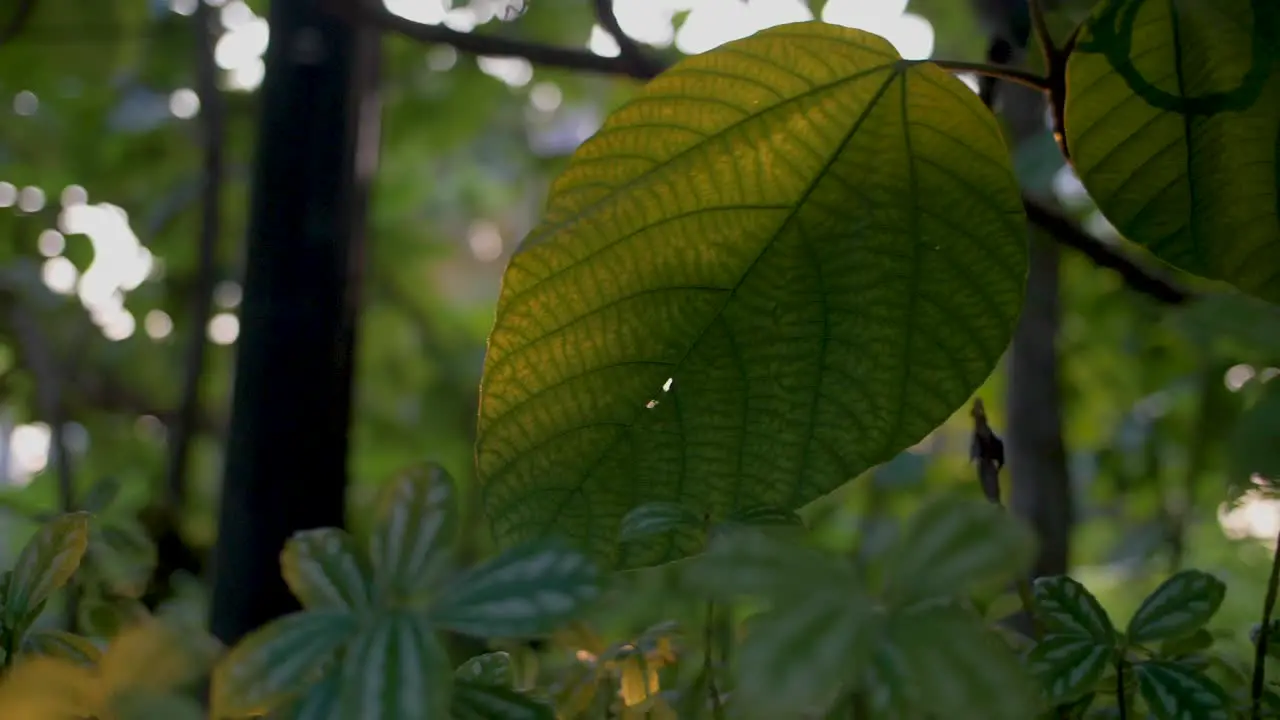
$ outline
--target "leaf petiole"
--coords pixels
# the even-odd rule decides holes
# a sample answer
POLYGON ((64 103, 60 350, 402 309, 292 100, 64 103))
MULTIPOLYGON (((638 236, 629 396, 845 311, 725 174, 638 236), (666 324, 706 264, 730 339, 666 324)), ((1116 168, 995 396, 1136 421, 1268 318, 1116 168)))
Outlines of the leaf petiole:
POLYGON ((940 59, 931 59, 926 61, 944 69, 954 72, 967 72, 983 75, 1018 84, 1044 92, 1051 91, 1051 82, 1049 77, 1032 72, 1015 68, 987 63, 940 59))

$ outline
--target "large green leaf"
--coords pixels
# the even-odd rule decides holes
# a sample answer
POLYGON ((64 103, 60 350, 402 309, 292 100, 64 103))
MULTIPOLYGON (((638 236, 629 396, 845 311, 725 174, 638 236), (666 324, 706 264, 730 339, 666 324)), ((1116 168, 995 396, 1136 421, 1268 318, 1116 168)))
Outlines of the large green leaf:
POLYGON ((1131 619, 1127 631, 1128 640, 1139 643, 1175 638, 1192 633, 1209 621, 1221 605, 1225 596, 1226 586, 1222 581, 1207 573, 1196 570, 1184 570, 1170 577, 1146 598, 1131 619))
POLYGON ((43 525, 23 548, 16 561, 11 574, 4 603, 4 624, 10 628, 20 628, 30 621, 32 613, 40 607, 54 591, 66 584, 77 569, 88 547, 90 517, 88 513, 78 512, 60 516, 43 525))
POLYGON ((1244 291, 1274 302, 1280 300, 1280 220, 1277 203, 1280 139, 1280 73, 1275 73, 1275 49, 1280 43, 1280 29, 1274 0, 1105 0, 1090 19, 1068 64, 1065 128, 1068 147, 1078 174, 1103 213, 1126 237, 1144 245, 1167 262, 1194 273, 1231 282, 1244 291))
POLYGON ((333 662, 342 646, 352 638, 357 626, 352 615, 338 611, 308 611, 287 615, 255 631, 243 639, 219 663, 212 674, 211 703, 214 717, 238 717, 264 713, 295 699, 320 679, 325 668, 333 662))
MULTIPOLYGON (((477 451, 478 473, 498 540, 504 546, 553 531, 564 532, 615 564, 618 525, 626 511, 646 501, 676 502, 718 520, 749 504, 796 509, 913 444, 953 413, 988 375, 1009 342, 1026 282, 1026 238, 1020 198, 999 126, 964 84, 932 65, 903 61, 887 41, 865 32, 815 22, 778 26, 680 62, 638 93, 577 151, 551 191, 545 216, 507 267, 484 368, 477 451)), ((674 545, 662 539, 627 551, 627 567, 661 562, 702 549, 690 534, 674 545)))
POLYGON ((376 524, 368 542, 377 593, 381 602, 388 602, 419 594, 439 583, 448 561, 447 551, 454 538, 458 512, 454 481, 444 469, 435 464, 427 464, 409 471, 384 488, 379 500, 376 524))
POLYGON ((437 626, 476 636, 489 637, 520 637, 548 633, 569 619, 600 594, 599 573, 593 562, 582 553, 556 541, 530 542, 513 548, 458 578, 430 608, 430 618, 437 626))
POLYGON ((340 717, 367 720, 401 720, 408 718, 423 720, 443 720, 450 717, 451 695, 453 682, 452 671, 447 655, 427 623, 412 613, 395 612, 379 618, 375 624, 364 628, 346 651, 341 670, 341 687, 338 704, 340 717))
POLYGON ((887 564, 891 575, 888 592, 893 601, 905 605, 937 597, 954 597, 977 585, 1024 571, 1030 564, 1035 546, 1034 537, 1020 521, 999 507, 983 500, 942 497, 933 500, 917 511, 905 533, 890 555, 887 564))
POLYGON ((818 591, 796 602, 785 605, 755 619, 741 650, 734 701, 737 716, 762 719, 784 717, 802 708, 820 709, 836 700, 842 687, 846 686, 859 674, 872 649, 870 631, 875 617, 863 598, 818 591))
POLYGON ((1217 683, 1179 663, 1164 661, 1148 661, 1135 665, 1140 691, 1154 717, 1160 720, 1225 720, 1230 717, 1230 701, 1228 695, 1217 683))
POLYGON ((281 554, 282 576, 292 591, 305 608, 363 610, 369 606, 370 572, 363 556, 347 533, 337 528, 321 528, 295 533, 286 544, 281 554))

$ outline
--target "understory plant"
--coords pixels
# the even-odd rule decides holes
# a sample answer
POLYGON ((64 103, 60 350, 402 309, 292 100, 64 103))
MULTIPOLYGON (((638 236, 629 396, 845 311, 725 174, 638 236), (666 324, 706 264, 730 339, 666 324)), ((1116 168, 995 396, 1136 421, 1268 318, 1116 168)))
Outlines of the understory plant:
MULTIPOLYGON (((863 530, 849 548, 823 545, 797 511, 919 442, 960 409, 988 377, 1008 347, 1027 290, 1027 213, 999 120, 951 71, 970 70, 1041 89, 1049 99, 1061 148, 1106 219, 1128 240, 1187 274, 1229 285, 1260 303, 1280 302, 1280 7, 1272 0, 1104 0, 1063 43, 1053 41, 1034 2, 1031 8, 1045 74, 942 60, 906 61, 884 38, 815 21, 779 26, 680 61, 647 84, 576 151, 552 187, 545 214, 506 269, 482 379, 475 464, 484 513, 502 552, 477 566, 462 566, 451 547, 459 523, 454 482, 435 465, 413 471, 389 484, 367 537, 329 528, 295 534, 281 553, 281 573, 302 607, 219 653, 201 632, 165 616, 134 615, 101 638, 33 628, 43 606, 95 544, 86 513, 56 517, 39 531, 4 582, 2 717, 143 720, 205 716, 188 687, 212 664, 207 711, 212 718, 348 719, 665 718, 1255 718, 1280 716, 1266 666, 1278 577, 1272 579, 1250 664, 1214 652, 1210 622, 1227 590, 1217 577, 1191 569, 1171 575, 1122 626, 1073 578, 1028 578, 1034 537, 987 492, 931 497, 896 535, 863 530), (484 640, 492 651, 469 659, 450 658, 445 640, 456 635, 484 640)), ((986 435, 974 447, 980 469, 995 461, 986 435)))

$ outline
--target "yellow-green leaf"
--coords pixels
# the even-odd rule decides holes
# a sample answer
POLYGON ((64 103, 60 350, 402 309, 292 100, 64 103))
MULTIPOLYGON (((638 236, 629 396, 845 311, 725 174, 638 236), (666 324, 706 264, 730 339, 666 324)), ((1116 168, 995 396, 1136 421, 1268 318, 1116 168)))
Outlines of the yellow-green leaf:
POLYGON ((255 631, 240 641, 215 667, 212 677, 210 700, 215 717, 240 717, 268 712, 297 698, 320 680, 341 649, 353 636, 357 625, 352 615, 338 611, 306 611, 285 616, 255 631))
MULTIPOLYGON (((511 261, 505 276, 484 368, 477 454, 486 507, 502 545, 553 532, 565 533, 617 564, 617 530, 625 512, 644 502, 673 501, 719 518, 750 504, 795 509, 911 445, 952 414, 986 378, 1008 344, 1026 283, 1026 237, 1020 196, 997 122, 962 83, 932 65, 903 61, 887 41, 866 32, 818 23, 781 25, 680 62, 639 92, 584 144, 552 187, 544 218, 511 261)), ((629 545, 626 566, 658 563, 700 550, 696 537, 629 545)))
POLYGON ((379 618, 375 624, 363 628, 345 653, 340 676, 339 717, 366 720, 443 720, 451 717, 450 713, 453 676, 447 655, 427 623, 411 613, 395 612, 379 618))
POLYGON ((1279 7, 1273 0, 1104 0, 1087 23, 1068 65, 1065 134, 1076 171, 1103 213, 1128 238, 1149 248, 1156 256, 1186 271, 1232 283, 1244 291, 1273 302, 1280 301, 1280 110, 1280 73, 1276 73, 1275 50, 1280 44, 1279 7))
POLYGON ((23 548, 13 568, 4 605, 5 624, 12 628, 21 626, 30 620, 28 616, 56 590, 66 584, 78 568, 88 546, 89 530, 89 513, 77 512, 60 516, 43 525, 23 548))
POLYGON ((334 528, 320 528, 295 533, 286 544, 281 555, 282 576, 291 590, 305 608, 363 610, 369 607, 370 574, 368 563, 352 539, 344 531, 334 528))
POLYGON ((99 664, 99 691, 104 697, 122 696, 132 691, 142 691, 154 694, 184 689, 197 678, 205 675, 221 648, 217 642, 198 628, 181 626, 175 623, 152 619, 132 626, 111 641, 99 664))
POLYGON ((24 654, 55 658, 91 668, 100 660, 101 652, 92 642, 81 636, 58 630, 40 630, 26 634, 23 640, 23 650, 24 654))

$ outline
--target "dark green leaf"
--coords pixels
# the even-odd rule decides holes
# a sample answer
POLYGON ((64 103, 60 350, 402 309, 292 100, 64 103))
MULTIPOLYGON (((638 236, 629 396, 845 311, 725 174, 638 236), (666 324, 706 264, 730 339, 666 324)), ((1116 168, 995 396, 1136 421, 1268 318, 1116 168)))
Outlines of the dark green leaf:
POLYGON ((58 630, 39 630, 27 634, 23 640, 23 653, 63 659, 82 666, 94 666, 102 655, 97 646, 84 637, 58 630))
POLYGON ((755 529, 746 529, 735 533, 715 536, 705 554, 692 560, 683 573, 683 582, 696 591, 719 598, 732 599, 744 596, 758 596, 774 599, 788 598, 818 590, 828 590, 835 594, 847 593, 860 586, 851 563, 833 554, 768 535, 755 529))
POLYGON ((1040 679, 1051 702, 1055 705, 1075 700, 1094 690, 1099 680, 1114 656, 1114 647, 1109 644, 1101 644, 1088 636, 1074 635, 1047 635, 1034 647, 1028 657, 1028 661, 1033 671, 1040 679))
POLYGON ((484 654, 471 658, 457 668, 454 673, 456 680, 479 684, 511 687, 512 683, 511 658, 508 652, 499 651, 484 654))
POLYGON ((454 685, 452 717, 456 720, 555 720, 555 714, 551 707, 511 688, 459 680, 454 685))
POLYGON ((1230 702, 1227 694, 1216 682, 1177 663, 1165 661, 1148 661, 1135 665, 1140 691, 1153 715, 1160 720, 1228 720, 1230 716, 1230 702))
POLYGON ((383 490, 379 500, 376 524, 369 540, 369 548, 376 588, 380 601, 387 602, 414 596, 437 586, 447 565, 449 548, 454 538, 457 519, 457 505, 454 482, 444 469, 434 464, 426 464, 406 472, 383 490))
POLYGON ((1173 638, 1163 641, 1159 648, 1159 655, 1166 658, 1174 658, 1187 655, 1205 650, 1212 646, 1214 642, 1214 637, 1209 631, 1203 628, 1199 628, 1191 634, 1173 638))
POLYGON ((338 714, 338 694, 340 689, 337 668, 324 675, 323 679, 316 683, 300 698, 285 709, 269 716, 273 720, 347 720, 338 714))
POLYGON ((448 587, 430 608, 430 620, 438 627, 481 637, 523 637, 548 633, 571 618, 600 594, 599 575, 596 566, 583 554, 558 541, 530 542, 511 549, 465 574, 448 587))
POLYGON ((620 542, 629 542, 670 532, 674 530, 700 527, 703 523, 702 519, 688 509, 676 503, 662 502, 650 502, 636 507, 624 516, 620 525, 619 538, 620 542))
POLYGON ((1174 638, 1189 634, 1204 625, 1216 613, 1224 598, 1226 589, 1224 584, 1213 576, 1199 570, 1186 570, 1178 573, 1168 579, 1146 598, 1129 623, 1127 634, 1130 642, 1141 643, 1174 638))
MULTIPOLYGON (((563 532, 613 565, 620 563, 616 533, 626 511, 656 499, 706 509, 716 518, 748 503, 797 509, 919 441, 953 413, 985 379, 1008 346, 1025 287, 1027 242, 1020 194, 999 124, 960 81, 929 63, 904 62, 889 42, 863 31, 817 22, 777 26, 681 61, 641 90, 578 149, 551 190, 544 217, 508 265, 485 358, 477 447, 477 472, 500 545, 563 532)), ((703 550, 696 537, 654 542, 626 548, 628 566, 663 563, 703 550)))
POLYGON ((23 548, 14 565, 4 604, 4 619, 6 627, 22 629, 31 619, 30 615, 56 590, 66 584, 77 569, 88 547, 89 527, 89 513, 79 512, 60 516, 43 525, 23 548))
POLYGON ((1074 167, 1099 208, 1124 236, 1145 246, 1166 262, 1199 275, 1231 282, 1241 289, 1271 302, 1280 301, 1280 233, 1277 229, 1278 159, 1273 149, 1280 134, 1280 73, 1273 72, 1274 50, 1280 43, 1274 0, 1104 0, 1087 23, 1067 66, 1065 132, 1074 167))
POLYGON ((370 600, 370 569, 355 544, 343 530, 332 528, 321 528, 295 533, 286 544, 281 554, 282 575, 292 592, 305 608, 314 610, 337 609, 360 611, 368 608, 370 600))
POLYGON ((1089 637, 1103 645, 1115 645, 1115 630, 1108 616, 1097 600, 1082 584, 1067 576, 1036 578, 1033 587, 1037 615, 1048 631, 1057 634, 1089 637))
POLYGON ((937 597, 962 595, 975 586, 1000 578, 1008 578, 1027 569, 1034 549, 1034 537, 1021 522, 997 506, 977 499, 956 499, 947 497, 932 500, 917 511, 897 545, 890 553, 887 563, 890 574, 888 596, 902 606, 937 597))
POLYGON ((219 663, 213 672, 210 699, 214 717, 240 717, 269 712, 299 697, 318 681, 356 630, 356 620, 348 613, 337 611, 304 611, 285 616, 253 632, 238 643, 219 663))
POLYGON ((774 719, 803 708, 819 709, 835 701, 841 688, 849 684, 871 653, 873 615, 862 599, 827 593, 814 593, 805 598, 770 611, 754 621, 739 654, 734 702, 735 711, 743 717, 774 719))
POLYGON ((346 652, 341 668, 340 717, 367 720, 440 720, 449 718, 453 680, 447 654, 427 623, 415 615, 398 612, 377 619, 373 625, 363 627, 346 652))

